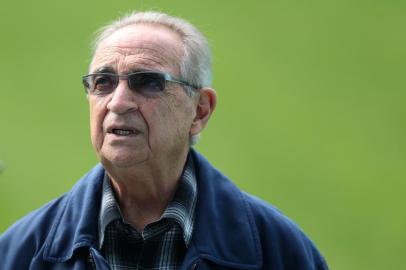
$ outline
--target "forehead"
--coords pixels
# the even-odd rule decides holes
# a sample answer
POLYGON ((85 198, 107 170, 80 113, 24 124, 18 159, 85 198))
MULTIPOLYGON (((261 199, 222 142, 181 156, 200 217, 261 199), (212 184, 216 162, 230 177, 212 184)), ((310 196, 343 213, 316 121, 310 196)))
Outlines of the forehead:
POLYGON ((107 68, 119 73, 124 73, 137 70, 153 70, 169 72, 179 74, 179 65, 182 59, 183 53, 183 43, 178 33, 164 26, 156 25, 137 24, 128 26, 118 30, 109 36, 101 42, 95 52, 90 68, 91 72, 107 68))

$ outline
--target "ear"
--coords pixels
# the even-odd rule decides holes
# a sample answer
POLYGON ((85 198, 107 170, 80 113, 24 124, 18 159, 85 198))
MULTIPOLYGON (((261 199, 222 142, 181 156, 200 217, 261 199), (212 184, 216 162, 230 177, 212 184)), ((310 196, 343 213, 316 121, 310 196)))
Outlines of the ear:
POLYGON ((211 88, 203 88, 199 90, 199 95, 197 99, 196 113, 190 131, 190 135, 195 135, 199 133, 203 130, 212 114, 216 106, 217 98, 215 90, 211 88))

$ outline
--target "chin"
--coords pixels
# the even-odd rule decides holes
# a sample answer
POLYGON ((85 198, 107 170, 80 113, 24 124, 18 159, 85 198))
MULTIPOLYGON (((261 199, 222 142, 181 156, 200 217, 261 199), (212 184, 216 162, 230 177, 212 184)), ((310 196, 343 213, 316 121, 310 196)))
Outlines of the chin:
POLYGON ((139 164, 143 163, 148 159, 147 155, 136 155, 133 153, 107 153, 104 155, 100 155, 100 160, 102 164, 106 167, 111 167, 126 168, 139 164))

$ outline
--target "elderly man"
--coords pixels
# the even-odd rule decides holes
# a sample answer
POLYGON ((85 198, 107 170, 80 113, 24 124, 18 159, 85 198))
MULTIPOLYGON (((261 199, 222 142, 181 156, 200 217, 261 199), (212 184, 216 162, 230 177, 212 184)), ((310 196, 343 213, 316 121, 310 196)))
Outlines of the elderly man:
POLYGON ((241 191, 191 147, 207 123, 216 105, 216 93, 211 87, 210 54, 206 40, 198 30, 184 20, 156 12, 144 12, 131 14, 103 28, 97 40, 89 72, 83 79, 89 103, 92 143, 101 162, 79 181, 70 192, 23 218, 0 237, 0 270, 31 269, 301 269, 327 269, 325 262, 312 243, 297 226, 270 205, 241 191))

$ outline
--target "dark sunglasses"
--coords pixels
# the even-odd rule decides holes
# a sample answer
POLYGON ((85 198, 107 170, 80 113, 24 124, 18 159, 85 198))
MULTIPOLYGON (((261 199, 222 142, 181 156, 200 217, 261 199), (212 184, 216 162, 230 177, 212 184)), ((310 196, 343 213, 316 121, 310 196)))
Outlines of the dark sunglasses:
POLYGON ((93 73, 82 77, 83 84, 87 93, 93 95, 106 95, 112 93, 117 87, 120 79, 126 79, 128 82, 128 87, 132 90, 144 95, 152 95, 164 91, 166 87, 166 82, 172 82, 191 87, 196 89, 198 87, 195 87, 186 82, 175 79, 168 73, 155 72, 151 71, 142 71, 124 75, 109 73, 93 73))

